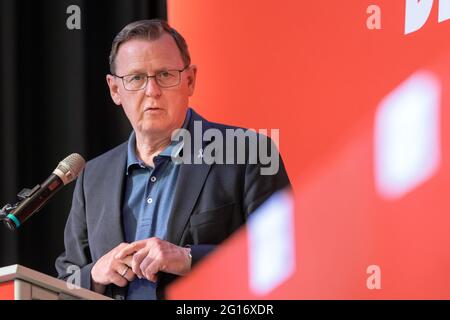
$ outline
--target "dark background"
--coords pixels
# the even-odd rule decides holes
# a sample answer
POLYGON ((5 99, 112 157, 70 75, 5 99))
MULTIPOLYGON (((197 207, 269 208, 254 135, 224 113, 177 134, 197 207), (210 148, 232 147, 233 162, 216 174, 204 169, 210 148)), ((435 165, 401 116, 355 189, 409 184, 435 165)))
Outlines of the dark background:
MULTIPOLYGON (((167 19, 165 0, 110 0, 106 1, 54 0, 0 0, 0 9, 0 102, 1 155, 0 160, 0 205, 16 202, 16 195, 22 188, 33 187, 47 178, 60 161, 73 152, 80 153, 87 161, 127 139, 131 128, 122 110, 111 101, 104 76, 109 72, 108 57, 112 40, 122 27, 134 20, 154 18, 167 19), (69 5, 78 5, 81 10, 81 30, 69 30, 65 23, 70 16, 66 11, 69 5)), ((6 226, 0 225, 0 267, 18 264, 55 276, 54 260, 64 250, 63 235, 65 224, 70 208, 74 182, 63 189, 39 212, 33 216, 15 232, 9 231, 6 226)))

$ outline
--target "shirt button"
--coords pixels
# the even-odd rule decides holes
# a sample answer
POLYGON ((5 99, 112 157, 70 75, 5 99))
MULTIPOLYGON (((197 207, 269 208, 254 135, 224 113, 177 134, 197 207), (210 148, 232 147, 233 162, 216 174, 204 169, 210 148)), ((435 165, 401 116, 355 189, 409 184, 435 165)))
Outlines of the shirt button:
POLYGON ((152 176, 150 180, 152 181, 150 182, 155 182, 156 181, 156 177, 154 176, 152 176))
POLYGON ((151 199, 153 198, 148 198, 147 201, 148 204, 151 204, 153 200, 151 199))

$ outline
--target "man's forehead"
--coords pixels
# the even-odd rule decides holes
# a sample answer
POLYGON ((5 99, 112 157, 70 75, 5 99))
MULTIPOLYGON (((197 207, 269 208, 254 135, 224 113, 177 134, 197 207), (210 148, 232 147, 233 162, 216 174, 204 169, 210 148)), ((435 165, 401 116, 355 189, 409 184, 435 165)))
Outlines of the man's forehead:
POLYGON ((169 34, 165 33, 157 39, 151 40, 143 38, 134 38, 126 41, 122 43, 119 47, 118 52, 118 56, 123 55, 121 56, 151 54, 173 55, 173 52, 179 52, 179 49, 174 39, 169 34))
POLYGON ((183 62, 180 51, 174 39, 168 34, 163 34, 161 37, 155 40, 141 39, 140 38, 128 40, 120 45, 116 59, 116 64, 119 69, 122 66, 127 68, 130 67, 145 67, 139 65, 146 64, 156 65, 154 67, 164 67, 164 64, 170 64, 166 67, 180 67, 183 62))

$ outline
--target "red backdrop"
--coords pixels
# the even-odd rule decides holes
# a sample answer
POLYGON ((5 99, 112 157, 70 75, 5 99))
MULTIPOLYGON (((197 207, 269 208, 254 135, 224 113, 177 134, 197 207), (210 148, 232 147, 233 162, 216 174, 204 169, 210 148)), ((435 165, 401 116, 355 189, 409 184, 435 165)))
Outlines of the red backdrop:
MULTIPOLYGON (((448 152, 450 145, 448 141, 450 97, 450 52, 449 47, 450 21, 438 22, 439 1, 435 0, 427 22, 419 31, 404 35, 406 1, 377 0, 373 1, 236 1, 177 1, 169 0, 168 5, 169 22, 185 36, 190 47, 193 63, 198 65, 198 84, 191 105, 210 120, 254 128, 279 128, 281 152, 295 190, 296 206, 295 215, 296 273, 263 298, 450 298, 450 278, 447 271, 450 267, 449 204, 447 195, 450 184, 448 152), (386 97, 419 70, 428 70, 437 78, 442 89, 440 96, 440 165, 431 177, 401 197, 393 200, 383 198, 375 185, 374 141, 376 115, 386 97), (368 290, 366 267, 376 265, 381 268, 382 290, 368 290), (369 30, 365 24, 369 15, 365 10, 373 3, 381 8, 381 30, 369 30)), ((247 230, 242 230, 219 251, 171 291, 172 297, 223 298, 262 298, 249 291, 247 269, 247 230)))

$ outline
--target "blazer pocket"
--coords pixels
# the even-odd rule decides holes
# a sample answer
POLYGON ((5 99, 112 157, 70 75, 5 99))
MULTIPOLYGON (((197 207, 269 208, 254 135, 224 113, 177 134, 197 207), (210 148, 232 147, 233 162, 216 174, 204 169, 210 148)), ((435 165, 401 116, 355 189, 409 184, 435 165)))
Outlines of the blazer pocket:
POLYGON ((227 238, 231 234, 230 226, 231 218, 233 214, 233 211, 235 204, 231 203, 212 210, 204 211, 200 213, 192 215, 190 219, 190 226, 194 244, 218 244, 227 238))

